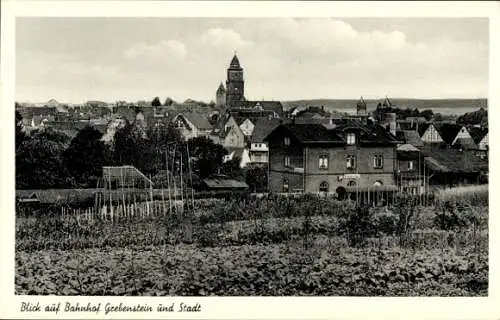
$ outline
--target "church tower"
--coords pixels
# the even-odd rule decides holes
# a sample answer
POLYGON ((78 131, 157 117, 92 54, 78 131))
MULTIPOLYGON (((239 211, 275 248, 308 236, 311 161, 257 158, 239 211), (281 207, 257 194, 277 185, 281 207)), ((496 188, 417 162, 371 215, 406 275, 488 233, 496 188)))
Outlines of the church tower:
POLYGON ((216 105, 219 106, 225 106, 226 104, 226 91, 222 82, 221 82, 216 92, 216 105))
POLYGON ((227 69, 226 92, 226 104, 229 108, 233 107, 235 101, 240 101, 245 100, 244 95, 244 89, 243 68, 241 68, 238 57, 235 54, 231 61, 229 68, 227 69))
POLYGON ((357 101, 356 110, 358 112, 356 112, 358 116, 366 116, 367 114, 367 107, 366 103, 363 98, 362 96, 358 102, 357 101))

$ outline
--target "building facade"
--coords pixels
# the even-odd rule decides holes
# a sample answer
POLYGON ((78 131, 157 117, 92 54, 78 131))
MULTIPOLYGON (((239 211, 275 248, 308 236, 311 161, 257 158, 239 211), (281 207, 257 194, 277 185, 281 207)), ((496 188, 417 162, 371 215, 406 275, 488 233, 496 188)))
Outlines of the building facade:
POLYGON ((344 124, 330 128, 317 124, 281 124, 266 137, 269 148, 269 188, 271 192, 341 193, 353 188, 361 190, 384 186, 395 188, 394 172, 396 165, 396 149, 397 139, 381 127, 375 126, 370 128, 354 121, 347 121, 344 124))

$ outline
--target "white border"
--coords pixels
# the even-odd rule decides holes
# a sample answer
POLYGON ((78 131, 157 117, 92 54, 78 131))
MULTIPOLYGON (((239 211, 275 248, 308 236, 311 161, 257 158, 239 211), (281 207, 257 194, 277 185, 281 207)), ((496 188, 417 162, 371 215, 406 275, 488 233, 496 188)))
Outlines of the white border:
MULTIPOLYGON (((121 318, 151 318, 155 317, 215 319, 257 319, 261 318, 292 319, 360 319, 364 318, 403 319, 499 319, 500 309, 494 302, 500 301, 499 276, 500 265, 498 259, 500 229, 498 225, 499 215, 490 209, 490 286, 488 298, 272 298, 163 298, 82 297, 72 298, 14 296, 14 156, 13 122, 15 71, 15 18, 19 16, 88 17, 94 16, 121 17, 284 17, 490 17, 490 61, 489 106, 491 138, 500 137, 495 121, 499 118, 500 98, 500 62, 500 2, 287 2, 221 1, 217 2, 199 1, 157 2, 141 1, 26 1, 1 0, 1 101, 0 116, 1 158, 0 175, 1 185, 0 262, 0 318, 26 318, 36 316, 40 318, 54 318, 54 314, 43 314, 35 315, 18 312, 21 301, 38 301, 42 303, 70 301, 81 301, 126 302, 130 304, 141 301, 150 305, 170 301, 202 302, 204 312, 194 314, 150 314, 123 314, 121 318)), ((490 167, 490 195, 494 195, 499 176, 495 166, 490 167)), ((101 318, 105 316, 86 313, 82 314, 58 314, 66 318, 101 318)), ((490 156, 493 164, 500 160, 493 138, 490 156)), ((498 197, 490 197, 490 208, 500 207, 498 197)))

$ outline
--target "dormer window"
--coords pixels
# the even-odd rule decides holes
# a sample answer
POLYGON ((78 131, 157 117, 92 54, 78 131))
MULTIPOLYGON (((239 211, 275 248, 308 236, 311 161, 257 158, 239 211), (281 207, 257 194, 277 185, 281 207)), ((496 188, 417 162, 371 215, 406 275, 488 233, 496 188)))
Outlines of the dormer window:
POLYGON ((290 138, 288 137, 284 137, 284 144, 285 146, 289 146, 290 144, 290 138))
POLYGON ((347 143, 348 145, 352 145, 356 144, 356 137, 355 133, 347 133, 347 143))

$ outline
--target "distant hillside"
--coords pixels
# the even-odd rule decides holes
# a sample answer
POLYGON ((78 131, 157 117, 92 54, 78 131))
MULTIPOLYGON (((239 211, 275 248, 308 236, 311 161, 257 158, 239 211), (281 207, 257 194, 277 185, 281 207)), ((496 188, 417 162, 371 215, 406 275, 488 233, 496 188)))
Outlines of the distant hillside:
MULTIPOLYGON (((397 107, 405 109, 406 108, 417 109, 421 110, 430 109, 437 113, 454 113, 461 114, 481 108, 487 109, 487 99, 416 99, 390 98, 391 102, 397 107)), ((354 110, 358 100, 338 99, 314 99, 310 100, 282 101, 285 111, 293 107, 302 108, 310 106, 323 106, 328 110, 337 110, 346 111, 346 109, 354 110)), ((380 100, 365 99, 368 110, 374 110, 380 100)))

